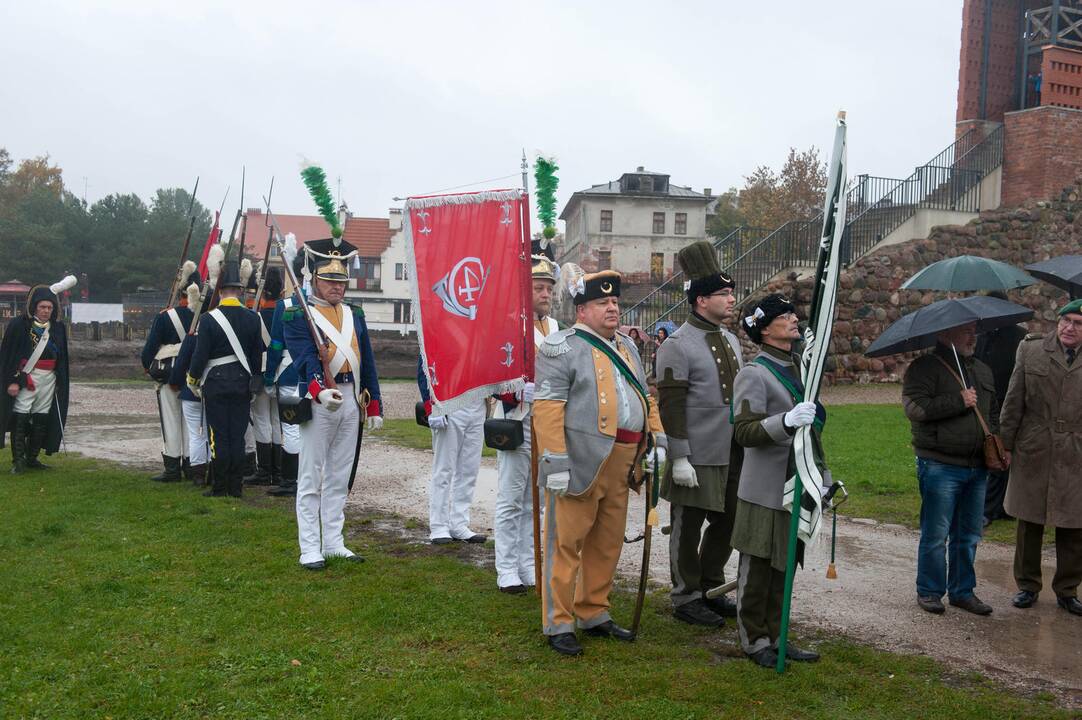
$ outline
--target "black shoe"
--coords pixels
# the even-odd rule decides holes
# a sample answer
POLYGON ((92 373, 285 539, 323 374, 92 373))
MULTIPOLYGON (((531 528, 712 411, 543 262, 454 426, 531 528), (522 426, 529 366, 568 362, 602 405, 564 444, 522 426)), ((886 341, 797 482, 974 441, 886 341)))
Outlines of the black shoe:
POLYGON ((244 478, 245 484, 254 485, 269 485, 273 484, 273 461, 272 459, 273 447, 270 443, 257 443, 256 452, 256 469, 254 474, 244 478))
POLYGON ((295 497, 297 492, 297 486, 296 482, 289 482, 273 488, 267 491, 269 495, 279 497, 295 497))
POLYGON ((505 586, 498 588, 501 593, 516 595, 524 594, 528 591, 525 586, 521 584, 515 584, 517 585, 505 586))
POLYGON ((302 563, 301 566, 306 569, 312 571, 316 571, 325 569, 326 565, 324 560, 320 560, 312 562, 306 563, 302 563))
POLYGON ((28 458, 26 462, 26 466, 28 469, 41 470, 46 470, 51 467, 41 462, 35 458, 28 458))
POLYGON ((456 541, 465 543, 474 544, 484 544, 487 540, 487 536, 482 534, 476 533, 466 538, 455 538, 456 541))
POLYGON ((772 669, 776 667, 778 658, 776 650, 769 646, 754 653, 748 654, 748 658, 757 665, 764 668, 772 669))
POLYGON ((932 596, 921 596, 919 595, 917 599, 918 605, 924 610, 930 613, 937 614, 942 614, 945 612, 945 608, 940 597, 932 596))
POLYGON ((813 651, 801 649, 792 644, 788 644, 786 650, 786 659, 797 662, 816 662, 820 660, 820 655, 813 651))
POLYGON ((986 616, 992 614, 993 608, 980 600, 974 594, 965 598, 959 599, 950 599, 949 603, 954 606, 980 616, 986 616))
POLYGON ((737 612, 736 603, 726 595, 715 598, 703 598, 703 602, 710 610, 724 618, 733 618, 737 617, 737 612))
POLYGON ((1075 597, 1057 597, 1057 605, 1072 614, 1082 616, 1082 603, 1075 597))
POLYGON ((1012 604, 1017 608, 1024 609, 1032 607, 1036 602, 1038 598, 1038 593, 1026 590, 1021 590, 1016 593, 1012 599, 1012 604))
POLYGON ((689 624, 711 627, 722 627, 725 623, 724 618, 705 605, 702 599, 696 599, 675 607, 673 613, 675 618, 689 624))
POLYGON ((449 537, 437 537, 430 540, 431 544, 436 545, 447 545, 452 543, 454 541, 449 537))
POLYGON ((550 647, 557 652, 563 655, 570 656, 575 656, 583 654, 583 649, 574 633, 562 633, 559 634, 547 636, 547 640, 550 647))
POLYGON ((346 561, 356 563, 365 563, 365 557, 355 554, 344 556, 337 556, 346 561))
POLYGON ((217 491, 213 489, 209 489, 201 494, 205 497, 223 497, 227 496, 227 493, 223 491, 217 491))
POLYGON ((628 630, 617 625, 612 620, 608 620, 598 625, 590 628, 583 629, 586 634, 593 637, 600 637, 616 639, 626 642, 632 642, 635 638, 635 634, 628 630))

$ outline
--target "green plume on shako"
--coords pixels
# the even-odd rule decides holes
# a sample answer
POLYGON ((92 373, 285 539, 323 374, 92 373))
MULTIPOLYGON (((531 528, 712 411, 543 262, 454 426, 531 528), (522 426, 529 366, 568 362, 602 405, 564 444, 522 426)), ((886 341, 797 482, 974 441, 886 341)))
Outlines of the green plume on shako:
POLYGON ((331 228, 332 237, 337 239, 342 237, 342 231, 332 194, 328 186, 326 175, 323 169, 315 165, 308 165, 301 170, 301 176, 321 215, 331 228))
POLYGON ((556 172, 559 168, 554 157, 545 157, 539 154, 535 161, 535 173, 536 201, 538 212, 538 217, 543 226, 543 237, 550 240, 556 236, 555 222, 556 218, 556 191, 559 181, 556 172))

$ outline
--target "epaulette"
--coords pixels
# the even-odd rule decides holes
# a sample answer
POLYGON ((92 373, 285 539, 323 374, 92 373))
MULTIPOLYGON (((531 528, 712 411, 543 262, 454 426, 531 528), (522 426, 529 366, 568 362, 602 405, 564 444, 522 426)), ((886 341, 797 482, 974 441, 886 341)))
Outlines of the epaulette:
POLYGON ((571 349, 567 339, 576 333, 575 328, 570 328, 555 332, 547 336, 544 340, 539 349, 542 354, 548 357, 557 357, 570 351, 571 349))
POLYGON ((1025 336, 1024 341, 1040 340, 1044 339, 1044 333, 1038 332, 1033 332, 1035 333, 1030 333, 1025 336))

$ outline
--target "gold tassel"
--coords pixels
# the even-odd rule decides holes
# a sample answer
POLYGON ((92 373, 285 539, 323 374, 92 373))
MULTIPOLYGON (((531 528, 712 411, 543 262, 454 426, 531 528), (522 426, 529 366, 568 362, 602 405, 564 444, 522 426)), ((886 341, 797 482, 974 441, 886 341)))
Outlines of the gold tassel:
POLYGON ((829 563, 826 573, 826 577, 829 579, 837 579, 837 575, 835 565, 834 563, 829 563))
POLYGON ((648 515, 647 521, 647 525, 651 527, 657 527, 659 523, 658 516, 655 508, 651 508, 648 515))

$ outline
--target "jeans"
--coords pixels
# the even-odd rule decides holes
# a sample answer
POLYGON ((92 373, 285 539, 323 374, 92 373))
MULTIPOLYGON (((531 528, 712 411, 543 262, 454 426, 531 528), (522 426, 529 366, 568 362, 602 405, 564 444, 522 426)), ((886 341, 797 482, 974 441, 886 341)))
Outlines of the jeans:
POLYGON ((916 587, 918 595, 941 597, 946 592, 951 599, 959 600, 971 597, 976 583, 974 567, 976 547, 982 537, 983 509, 988 472, 983 468, 972 468, 952 465, 917 457, 917 473, 922 502, 920 514, 921 533, 918 550, 916 587))

